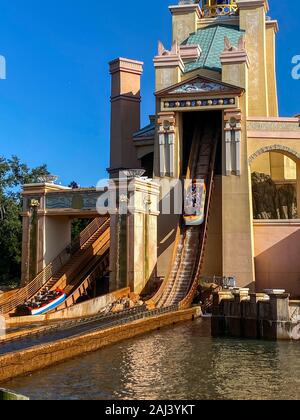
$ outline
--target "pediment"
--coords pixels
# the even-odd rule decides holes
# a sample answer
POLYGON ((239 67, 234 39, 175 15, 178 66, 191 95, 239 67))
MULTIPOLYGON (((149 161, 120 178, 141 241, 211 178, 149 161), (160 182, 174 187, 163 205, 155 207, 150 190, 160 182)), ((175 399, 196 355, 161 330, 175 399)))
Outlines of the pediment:
POLYGON ((217 80, 206 78, 201 76, 197 76, 192 79, 182 82, 176 85, 166 89, 159 91, 156 95, 160 97, 174 97, 190 95, 205 96, 212 96, 225 95, 229 94, 232 95, 239 96, 245 91, 242 88, 222 82, 217 80))

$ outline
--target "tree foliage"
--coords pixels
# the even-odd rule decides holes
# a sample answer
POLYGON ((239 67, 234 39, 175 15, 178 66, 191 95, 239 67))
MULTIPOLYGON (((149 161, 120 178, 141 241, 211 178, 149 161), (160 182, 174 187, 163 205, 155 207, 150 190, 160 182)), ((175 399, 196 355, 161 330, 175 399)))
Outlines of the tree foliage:
POLYGON ((46 164, 35 168, 29 168, 26 164, 22 163, 18 157, 13 156, 9 159, 0 156, 0 284, 4 284, 9 285, 16 284, 20 281, 22 236, 22 221, 20 215, 22 209, 21 188, 23 184, 26 184, 38 182, 38 176, 49 175, 46 164))

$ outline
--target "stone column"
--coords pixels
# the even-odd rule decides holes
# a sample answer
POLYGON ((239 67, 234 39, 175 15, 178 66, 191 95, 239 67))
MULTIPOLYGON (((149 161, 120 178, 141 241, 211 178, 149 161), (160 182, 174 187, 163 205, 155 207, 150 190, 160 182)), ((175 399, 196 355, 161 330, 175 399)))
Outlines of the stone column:
MULTIPOLYGON (((154 182, 147 179, 137 178, 127 180, 128 191, 126 196, 127 204, 127 214, 120 215, 120 211, 111 217, 111 240, 110 263, 110 290, 114 290, 124 287, 130 287, 131 291, 140 294, 147 289, 156 275, 157 255, 157 225, 159 194, 159 186, 154 182)), ((112 188, 118 188, 117 182, 112 188)))
POLYGON ((27 212, 25 213, 27 214, 23 213, 22 220, 22 251, 21 274, 21 286, 24 286, 29 283, 30 279, 29 273, 29 269, 30 247, 30 214, 31 213, 27 212))
POLYGON ((237 111, 230 111, 225 114, 225 156, 226 176, 234 175, 239 176, 241 175, 241 126, 241 114, 237 111))
POLYGON ((225 126, 225 164, 226 176, 230 176, 232 173, 232 131, 229 122, 227 122, 225 126))
POLYGON ((266 15, 269 9, 267 0, 237 0, 237 4, 239 8, 240 24, 240 29, 245 30, 246 47, 250 62, 249 77, 249 86, 248 90, 249 98, 249 116, 269 116, 268 86, 267 71, 266 33, 266 15))
POLYGON ((165 147, 166 145, 165 136, 166 138, 164 130, 162 126, 160 126, 159 131, 159 161, 160 173, 160 177, 165 177, 166 173, 166 164, 165 147))
POLYGON ((23 186, 23 211, 21 214, 23 221, 22 252, 22 264, 21 262, 22 272, 21 282, 23 286, 29 282, 51 262, 71 241, 71 224, 68 216, 47 216, 46 199, 48 192, 62 192, 70 189, 68 188, 56 185, 52 183, 41 183, 39 184, 31 184, 23 186))
POLYGON ((177 147, 175 139, 175 113, 160 113, 158 117, 159 131, 159 151, 160 173, 160 177, 162 178, 166 176, 172 177, 176 177, 177 173, 177 147))
POLYGON ((159 186, 151 180, 133 179, 129 185, 129 199, 128 232, 128 239, 130 244, 128 256, 128 283, 132 291, 139 293, 143 292, 149 286, 149 282, 154 279, 156 275, 157 255, 157 218, 159 214, 158 210, 159 190, 159 186))

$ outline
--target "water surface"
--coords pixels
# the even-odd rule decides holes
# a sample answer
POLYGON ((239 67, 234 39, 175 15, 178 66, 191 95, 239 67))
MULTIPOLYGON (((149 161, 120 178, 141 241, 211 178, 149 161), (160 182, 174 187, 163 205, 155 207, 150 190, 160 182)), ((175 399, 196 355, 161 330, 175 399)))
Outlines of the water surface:
POLYGON ((198 320, 169 328, 111 346, 94 353, 51 367, 27 377, 23 377, 4 383, 5 387, 35 399, 162 399, 300 399, 300 342, 283 342, 279 343, 228 339, 214 339, 210 337, 209 320, 198 320))

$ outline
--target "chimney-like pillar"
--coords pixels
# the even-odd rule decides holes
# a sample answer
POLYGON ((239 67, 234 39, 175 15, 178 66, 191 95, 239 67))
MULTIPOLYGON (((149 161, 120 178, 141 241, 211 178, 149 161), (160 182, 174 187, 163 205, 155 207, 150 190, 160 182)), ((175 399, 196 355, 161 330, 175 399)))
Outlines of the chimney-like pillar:
POLYGON ((140 129, 141 77, 143 70, 143 63, 138 61, 123 58, 119 58, 110 62, 111 86, 111 125, 110 148, 110 165, 109 172, 112 177, 118 176, 119 171, 123 169, 135 168, 139 168, 140 165, 133 142, 133 134, 140 129))
POLYGON ((184 0, 186 1, 180 1, 179 4, 180 5, 170 6, 169 9, 172 15, 173 37, 173 42, 176 41, 179 45, 188 38, 190 34, 196 32, 198 27, 198 22, 202 16, 202 12, 198 4, 194 2, 184 0))

